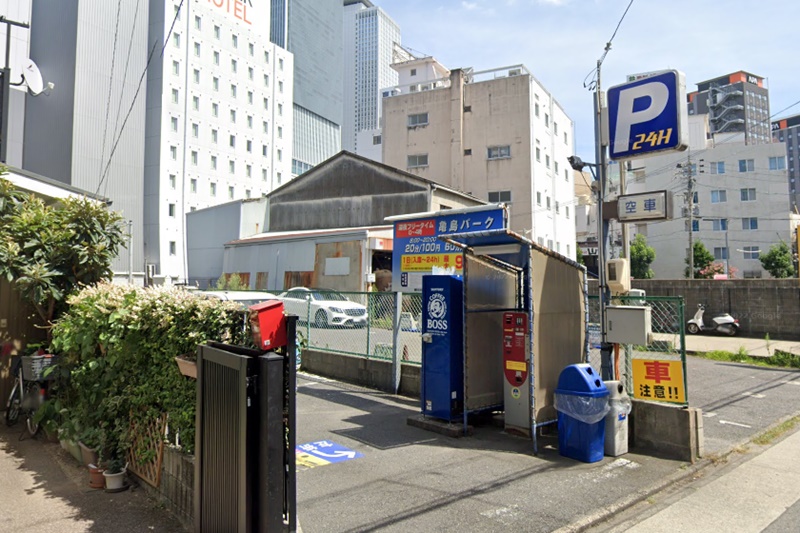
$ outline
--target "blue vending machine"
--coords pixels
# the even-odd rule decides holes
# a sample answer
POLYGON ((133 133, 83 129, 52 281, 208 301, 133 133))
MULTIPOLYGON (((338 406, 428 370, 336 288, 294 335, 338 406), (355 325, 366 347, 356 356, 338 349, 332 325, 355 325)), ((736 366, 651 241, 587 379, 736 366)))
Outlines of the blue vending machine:
POLYGON ((461 416, 463 412, 463 312, 463 281, 460 276, 448 275, 428 275, 423 277, 422 342, 421 407, 424 415, 451 421, 461 416))

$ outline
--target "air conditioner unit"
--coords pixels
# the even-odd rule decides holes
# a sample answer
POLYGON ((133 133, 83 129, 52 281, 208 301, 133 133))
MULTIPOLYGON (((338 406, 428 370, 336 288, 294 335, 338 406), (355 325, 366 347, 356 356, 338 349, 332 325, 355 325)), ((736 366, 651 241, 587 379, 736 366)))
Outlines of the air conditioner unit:
POLYGON ((410 92, 417 92, 419 89, 419 85, 411 85, 409 88, 410 92))
POLYGON ((508 75, 511 76, 517 76, 521 75, 522 72, 521 69, 513 69, 508 71, 508 75))

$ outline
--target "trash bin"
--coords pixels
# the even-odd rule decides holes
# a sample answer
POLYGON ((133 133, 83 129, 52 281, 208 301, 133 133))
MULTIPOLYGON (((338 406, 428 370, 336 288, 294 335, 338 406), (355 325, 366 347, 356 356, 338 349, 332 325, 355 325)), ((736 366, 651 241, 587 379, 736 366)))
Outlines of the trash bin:
POLYGON ((558 412, 558 429, 559 453, 563 456, 589 463, 602 460, 604 453, 605 424, 604 419, 608 411, 608 388, 589 364, 575 364, 567 367, 561 372, 555 394, 555 407, 558 412))
POLYGON ((632 404, 623 384, 619 381, 606 381, 605 383, 609 393, 609 410, 605 418, 605 442, 604 449, 605 455, 615 457, 628 453, 628 416, 632 408, 632 404))

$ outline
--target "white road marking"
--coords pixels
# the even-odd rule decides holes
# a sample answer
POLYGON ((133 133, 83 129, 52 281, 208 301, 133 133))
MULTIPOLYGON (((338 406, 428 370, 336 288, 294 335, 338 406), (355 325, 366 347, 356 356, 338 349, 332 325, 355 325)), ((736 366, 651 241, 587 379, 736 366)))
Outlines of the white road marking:
POLYGON ((717 416, 717 413, 713 413, 709 412, 703 414, 703 417, 710 418, 717 416))
POLYGON ((752 426, 735 422, 720 420, 719 422, 720 424, 729 425, 746 428, 752 428, 752 426))
POLYGON ((765 395, 761 394, 754 393, 747 391, 749 392, 743 392, 742 395, 754 398, 761 399, 765 397, 765 395))
POLYGON ((516 522, 519 515, 518 511, 519 507, 516 505, 512 505, 508 507, 504 507, 487 511, 481 512, 481 516, 496 520, 505 526, 511 526, 516 522))
POLYGON ((799 386, 800 386, 800 381, 783 380, 779 383, 786 384, 794 385, 799 386))

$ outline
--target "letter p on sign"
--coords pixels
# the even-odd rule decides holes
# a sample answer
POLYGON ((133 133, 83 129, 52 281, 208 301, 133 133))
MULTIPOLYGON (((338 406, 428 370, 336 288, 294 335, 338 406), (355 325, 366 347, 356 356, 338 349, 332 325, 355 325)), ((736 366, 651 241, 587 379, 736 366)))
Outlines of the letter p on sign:
POLYGON ((688 117, 683 74, 677 71, 663 71, 654 75, 610 88, 607 95, 608 107, 608 128, 610 135, 610 156, 612 160, 642 157, 667 150, 685 150, 688 145, 688 117))

